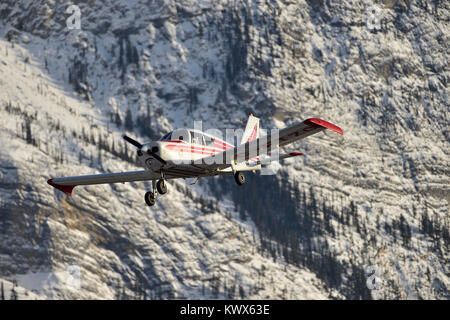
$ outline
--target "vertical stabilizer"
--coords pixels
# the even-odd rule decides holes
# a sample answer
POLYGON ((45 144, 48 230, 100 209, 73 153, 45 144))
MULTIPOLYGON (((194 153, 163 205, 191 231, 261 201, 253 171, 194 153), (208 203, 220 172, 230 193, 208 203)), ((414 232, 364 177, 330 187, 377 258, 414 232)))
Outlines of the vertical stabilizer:
POLYGON ((246 127, 244 133, 242 137, 241 144, 245 143, 252 140, 259 138, 260 127, 259 126, 260 119, 254 116, 250 113, 246 127))

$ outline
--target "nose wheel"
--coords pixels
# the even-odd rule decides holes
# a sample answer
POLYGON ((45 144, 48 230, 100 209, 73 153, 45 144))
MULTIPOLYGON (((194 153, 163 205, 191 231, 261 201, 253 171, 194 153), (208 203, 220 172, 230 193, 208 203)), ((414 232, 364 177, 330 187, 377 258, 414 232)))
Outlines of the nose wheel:
POLYGON ((158 193, 162 195, 167 193, 167 185, 164 179, 161 179, 156 182, 155 180, 152 181, 153 191, 146 192, 144 197, 145 201, 148 206, 154 206, 156 202, 157 195, 158 193))

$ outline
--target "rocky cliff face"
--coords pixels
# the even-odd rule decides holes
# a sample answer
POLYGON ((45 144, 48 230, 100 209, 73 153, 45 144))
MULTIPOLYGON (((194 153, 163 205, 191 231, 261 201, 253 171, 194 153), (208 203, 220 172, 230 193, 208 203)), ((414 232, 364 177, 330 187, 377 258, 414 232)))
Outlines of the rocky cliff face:
POLYGON ((81 30, 69 30, 66 25, 68 1, 5 1, 0 4, 0 142, 0 276, 50 298, 392 298, 449 298, 448 257, 449 235, 449 178, 448 83, 449 3, 442 1, 236 1, 77 1, 81 14, 81 30), (344 138, 331 133, 320 133, 288 148, 306 153, 301 160, 286 160, 275 176, 248 175, 249 184, 239 189, 229 177, 204 179, 194 186, 179 180, 170 183, 169 191, 152 210, 144 206, 143 193, 151 187, 146 183, 104 186, 76 187, 73 199, 59 193, 45 183, 49 177, 135 169, 134 154, 119 138, 125 130, 144 141, 157 138, 174 127, 193 126, 193 120, 203 120, 203 128, 242 128, 250 111, 262 119, 264 128, 282 127, 313 116, 335 123, 344 129, 344 138), (80 287, 69 286, 61 272, 72 266, 79 267, 80 287))

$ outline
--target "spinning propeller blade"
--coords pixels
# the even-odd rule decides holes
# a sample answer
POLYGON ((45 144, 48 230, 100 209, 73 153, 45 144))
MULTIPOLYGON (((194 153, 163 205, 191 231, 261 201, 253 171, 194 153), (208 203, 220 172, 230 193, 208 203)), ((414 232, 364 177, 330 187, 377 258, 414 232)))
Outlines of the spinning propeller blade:
MULTIPOLYGON (((135 146, 138 150, 138 154, 141 155, 142 155, 142 150, 143 145, 137 141, 125 135, 123 135, 124 140, 135 146)), ((152 156, 158 161, 164 165, 165 165, 168 163, 160 157, 160 156, 153 152, 149 149, 148 151, 147 149, 147 153, 152 156)))
POLYGON ((143 145, 137 141, 125 135, 123 135, 124 140, 130 143, 139 149, 139 150, 142 149, 143 145))

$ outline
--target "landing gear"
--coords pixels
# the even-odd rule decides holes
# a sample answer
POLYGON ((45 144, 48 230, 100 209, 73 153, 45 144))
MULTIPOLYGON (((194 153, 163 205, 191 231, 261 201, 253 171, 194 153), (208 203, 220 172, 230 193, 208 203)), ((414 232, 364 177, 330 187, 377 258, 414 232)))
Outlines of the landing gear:
POLYGON ((158 193, 162 195, 167 193, 167 185, 164 179, 163 178, 157 181, 153 180, 152 183, 153 191, 150 191, 145 194, 145 201, 148 206, 152 206, 155 205, 157 196, 158 193))
POLYGON ((158 193, 160 193, 162 195, 167 193, 167 186, 164 179, 160 179, 157 183, 156 186, 158 193))
POLYGON ((150 192, 146 192, 145 197, 145 201, 148 206, 152 206, 155 205, 156 201, 156 193, 152 192, 148 191, 150 192))
POLYGON ((234 175, 235 180, 238 185, 240 186, 244 184, 245 184, 246 180, 245 175, 241 172, 236 172, 234 175))

